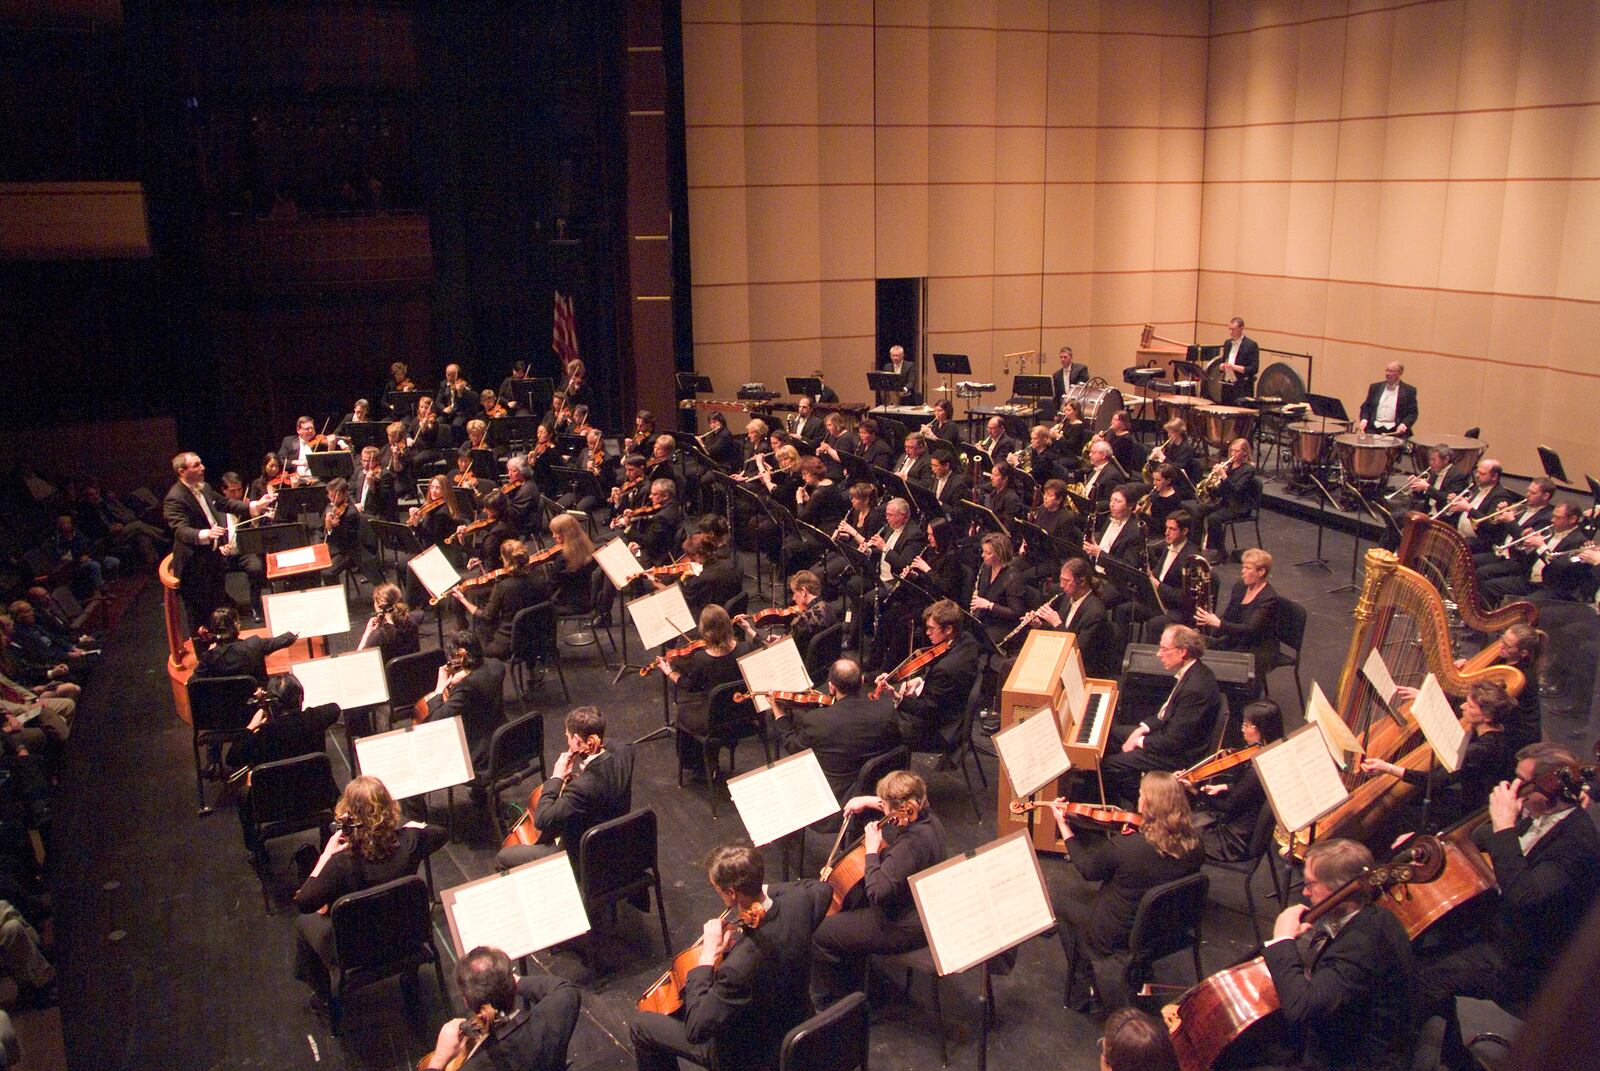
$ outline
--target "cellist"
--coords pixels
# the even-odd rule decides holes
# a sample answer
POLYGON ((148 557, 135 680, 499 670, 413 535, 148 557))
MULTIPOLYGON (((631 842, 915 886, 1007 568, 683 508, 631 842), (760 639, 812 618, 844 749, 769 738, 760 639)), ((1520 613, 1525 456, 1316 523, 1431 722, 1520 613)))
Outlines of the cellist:
POLYGON ((727 911, 705 922, 696 962, 683 978, 680 1014, 641 1013, 629 1027, 638 1071, 676 1071, 680 1057, 704 1067, 739 1068, 776 1067, 784 1034, 807 1017, 806 984, 815 922, 827 907, 829 886, 812 881, 770 890, 764 885, 764 864, 759 850, 737 842, 713 849, 706 863, 708 880, 727 911), (748 934, 758 929, 759 941, 748 934))
POLYGON ((559 1071, 567 1066, 567 1050, 580 1010, 580 992, 574 984, 546 973, 518 978, 512 972, 510 960, 501 949, 478 945, 457 963, 454 973, 456 988, 472 1018, 448 1020, 438 1034, 435 1049, 421 1064, 422 1071, 444 1071, 457 1057, 483 1049, 486 1058, 471 1066, 513 1067, 523 1071, 559 1071))
POLYGON ((532 808, 532 822, 539 838, 534 844, 515 843, 501 848, 496 857, 496 866, 503 871, 565 849, 575 862, 583 834, 591 827, 630 812, 633 751, 628 745, 607 745, 605 718, 596 706, 581 706, 570 711, 563 720, 566 748, 554 763, 547 779, 540 788, 532 808))

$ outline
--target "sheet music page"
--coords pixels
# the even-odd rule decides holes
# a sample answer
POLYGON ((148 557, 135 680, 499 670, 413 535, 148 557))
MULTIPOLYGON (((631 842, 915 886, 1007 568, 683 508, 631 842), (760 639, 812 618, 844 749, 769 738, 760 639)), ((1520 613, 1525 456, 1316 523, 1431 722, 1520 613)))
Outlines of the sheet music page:
POLYGON ((1434 675, 1430 673, 1424 681, 1410 709, 1441 765, 1452 774, 1459 768, 1467 741, 1466 733, 1460 724, 1456 714, 1434 675))
POLYGON ((1348 756, 1364 754, 1364 748, 1323 692, 1317 682, 1313 682, 1313 691, 1309 699, 1305 715, 1306 721, 1317 725, 1325 738, 1329 750, 1341 768, 1348 767, 1348 756))
POLYGON ((1349 797, 1322 732, 1313 725, 1306 725, 1278 742, 1265 748, 1252 759, 1279 822, 1286 829, 1296 833, 1305 828, 1349 797))
POLYGON ((435 545, 409 559, 408 567, 428 591, 431 596, 436 598, 448 592, 460 582, 461 576, 447 558, 441 546, 435 545))
POLYGON ((302 639, 318 636, 341 635, 350 630, 347 602, 343 585, 336 584, 299 591, 263 594, 263 611, 267 631, 272 637, 293 631, 302 639))
POLYGON ((337 703, 342 707, 338 657, 327 657, 300 662, 291 666, 291 671, 301 684, 304 691, 303 705, 308 708, 328 703, 337 703))
POLYGON ((388 703, 389 697, 381 650, 376 647, 339 656, 333 660, 338 673, 339 703, 345 710, 388 703))
POLYGON ((459 716, 437 722, 429 721, 414 727, 358 738, 354 745, 362 773, 380 778, 396 800, 464 783, 473 777, 473 769, 463 724, 459 716))
POLYGON ((813 752, 807 749, 767 767, 763 767, 732 778, 727 782, 730 794, 751 839, 756 846, 764 845, 818 820, 839 812, 840 807, 813 752))
POLYGON ((909 882, 928 941, 942 975, 957 973, 990 958, 1046 930, 1056 921, 1027 831, 1020 830, 963 856, 912 876, 909 882))
POLYGON ((309 546, 295 549, 276 552, 275 559, 279 569, 284 569, 308 565, 315 561, 316 556, 314 548, 309 546))
POLYGON ((680 587, 675 584, 628 602, 627 608, 645 648, 653 648, 677 642, 697 627, 680 587))
POLYGON ((564 852, 519 866, 512 871, 467 883, 440 894, 458 957, 480 945, 496 946, 515 959, 588 932, 590 927, 570 862, 564 852))
POLYGON ((1379 648, 1375 645, 1370 651, 1362 667, 1361 672, 1373 686, 1381 700, 1392 709, 1397 686, 1379 648))
POLYGON ((628 547, 625 539, 616 538, 598 547, 594 554, 594 558, 615 588, 620 591, 636 576, 643 571, 643 565, 628 547))
MULTIPOLYGON (((811 681, 796 643, 792 637, 785 637, 783 641, 740 657, 738 664, 745 681, 747 691, 806 691, 811 689, 811 681)), ((771 704, 765 696, 758 696, 751 700, 756 710, 763 713, 771 709, 771 704)))
POLYGON ((1062 670, 1060 679, 1065 691, 1065 707, 1061 721, 1070 726, 1077 719, 1082 717, 1087 708, 1089 692, 1079 646, 1074 642, 1068 653, 1066 663, 1062 670))
POLYGON ((1019 798, 1029 797, 1070 769, 1071 762, 1064 749, 1060 724, 1051 708, 1047 705, 991 737, 1013 787, 1014 794, 1019 798))

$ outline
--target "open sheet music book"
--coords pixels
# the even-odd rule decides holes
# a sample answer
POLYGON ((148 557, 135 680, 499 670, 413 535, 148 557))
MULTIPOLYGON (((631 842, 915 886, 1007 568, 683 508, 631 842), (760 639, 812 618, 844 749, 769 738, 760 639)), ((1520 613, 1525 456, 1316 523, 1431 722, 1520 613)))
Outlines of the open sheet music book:
POLYGON ((353 744, 360 772, 381 779, 393 798, 398 800, 465 783, 473 778, 474 772, 463 723, 459 716, 359 738, 353 744))
POLYGON ((276 552, 273 556, 279 569, 286 569, 313 564, 316 559, 316 550, 309 546, 276 552))
POLYGON ((936 967, 941 975, 959 973, 1048 930, 1056 921, 1039 865, 1026 831, 1020 830, 911 876, 910 887, 936 967))
POLYGON ((571 865, 565 851, 523 865, 502 874, 496 874, 443 891, 441 897, 457 958, 482 945, 499 948, 513 960, 589 932, 590 925, 571 865))
POLYGON ((994 735, 992 740, 1017 797, 1026 799, 1071 769, 1071 761, 1062 744, 1062 729, 1051 707, 1047 705, 994 735))
POLYGON ((594 558, 617 591, 625 588, 633 578, 643 571, 642 564, 629 548, 625 539, 617 537, 596 548, 594 558))
POLYGON ((263 594, 263 615, 268 635, 277 636, 293 631, 301 639, 319 636, 340 635, 350 630, 347 601, 343 584, 335 584, 305 590, 263 594))
POLYGON ((441 546, 435 545, 409 559, 408 567, 434 598, 439 598, 460 583, 461 576, 447 558, 441 546))
POLYGON ((294 664, 291 671, 304 688, 304 707, 310 707, 327 703, 337 703, 345 711, 388 703, 389 697, 381 650, 376 647, 337 656, 314 659, 294 664))
POLYGON ((840 807, 812 750, 808 749, 728 780, 729 792, 754 846, 764 845, 839 811, 840 807))
MULTIPOLYGON (((792 637, 785 637, 782 641, 738 658, 738 664, 746 684, 746 690, 751 692, 772 691, 809 691, 812 683, 797 645, 792 637)), ((771 704, 765 696, 756 696, 751 700, 757 712, 763 713, 771 709, 771 704)))
MULTIPOLYGON (((1430 673, 1425 679, 1411 707, 1411 712, 1440 763, 1446 770, 1452 773, 1459 769, 1468 741, 1468 737, 1448 699, 1434 675, 1430 673)), ((1537 682, 1530 680, 1526 687, 1537 687, 1537 682)))
POLYGON ((1342 803, 1349 795, 1322 732, 1314 725, 1306 725, 1279 741, 1264 748, 1252 759, 1267 796, 1280 825, 1292 833, 1301 831, 1342 803))
POLYGON ((627 607, 644 646, 648 648, 663 646, 679 640, 697 627, 680 587, 675 584, 628 602, 627 607))

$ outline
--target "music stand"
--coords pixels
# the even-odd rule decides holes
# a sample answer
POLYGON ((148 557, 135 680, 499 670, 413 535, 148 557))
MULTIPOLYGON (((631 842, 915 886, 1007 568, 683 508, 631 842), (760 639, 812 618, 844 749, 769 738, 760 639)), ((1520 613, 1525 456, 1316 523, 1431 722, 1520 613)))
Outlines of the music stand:
MULTIPOLYGON (((497 418, 489 420, 485 440, 492 447, 504 446, 509 449, 520 443, 530 442, 535 436, 539 418, 533 415, 520 415, 497 418)), ((519 385, 525 381, 517 381, 519 385)))
POLYGON ((414 415, 418 400, 428 392, 420 391, 406 391, 390 390, 385 393, 384 398, 385 403, 391 412, 399 416, 408 417, 414 415))
POLYGON ((575 502, 589 496, 602 501, 606 498, 596 477, 585 469, 564 466, 552 465, 550 469, 551 476, 572 492, 575 502))
POLYGON ((367 446, 383 447, 387 441, 386 430, 388 422, 378 421, 352 422, 345 423, 337 433, 350 441, 352 452, 358 453, 367 446))
POLYGON ((553 381, 548 377, 530 377, 512 382, 512 394, 518 405, 521 415, 537 419, 551 407, 554 390, 553 381))
POLYGON ((681 398, 688 398, 700 393, 713 393, 714 389, 709 376, 692 373, 677 372, 675 376, 677 392, 681 398))
POLYGON ((1348 414, 1341 400, 1337 397, 1307 393, 1306 400, 1314 416, 1349 422, 1348 414))
POLYGON ((467 523, 474 519, 476 510, 474 489, 458 487, 452 482, 447 483, 445 490, 447 506, 453 518, 462 523, 467 523))
POLYGON ((238 529, 235 538, 235 544, 239 554, 254 554, 264 558, 267 554, 310 545, 310 532, 296 521, 278 524, 261 525, 238 529))
POLYGON ((866 373, 869 388, 874 392, 876 404, 882 406, 886 404, 885 396, 892 393, 897 394, 905 389, 907 376, 903 373, 898 373, 874 370, 866 373))
POLYGON ((1040 398, 1051 397, 1053 393, 1052 376, 1018 374, 1013 377, 1013 396, 1019 397, 1040 398))
POLYGON ((954 395, 953 376, 971 376, 970 360, 967 354, 933 353, 935 373, 945 376, 945 394, 947 399, 954 395))
POLYGON ((470 451, 471 465, 470 470, 474 476, 480 479, 492 481, 496 480, 496 459, 492 450, 485 448, 477 448, 470 451))
POLYGON ((1554 450, 1539 444, 1537 451, 1546 475, 1557 480, 1562 483, 1569 483, 1568 478, 1559 455, 1554 450))
POLYGON ((821 393, 822 385, 821 379, 813 376, 803 377, 785 377, 786 388, 790 394, 807 396, 814 399, 821 393))
POLYGON ((327 504, 327 494, 325 486, 321 484, 295 486, 279 488, 276 510, 279 515, 297 519, 304 514, 314 514, 320 517, 327 504))
POLYGON ((325 483, 337 478, 349 479, 354 473, 353 456, 351 451, 314 451, 307 455, 311 473, 314 478, 325 483))
POLYGON ((1009 535, 1009 530, 1005 523, 989 508, 973 500, 963 499, 960 504, 976 514, 980 520, 986 519, 994 524, 993 530, 1009 535))

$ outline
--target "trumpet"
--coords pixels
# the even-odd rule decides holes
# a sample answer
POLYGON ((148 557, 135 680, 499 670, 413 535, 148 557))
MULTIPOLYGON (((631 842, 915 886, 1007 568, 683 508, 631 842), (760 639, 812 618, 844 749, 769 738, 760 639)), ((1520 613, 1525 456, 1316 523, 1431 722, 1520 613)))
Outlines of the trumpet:
POLYGON ((1502 558, 1508 558, 1512 550, 1527 540, 1536 536, 1543 538, 1548 537, 1555 527, 1551 524, 1539 529, 1530 531, 1514 538, 1509 538, 1504 542, 1494 548, 1495 555, 1502 558))

